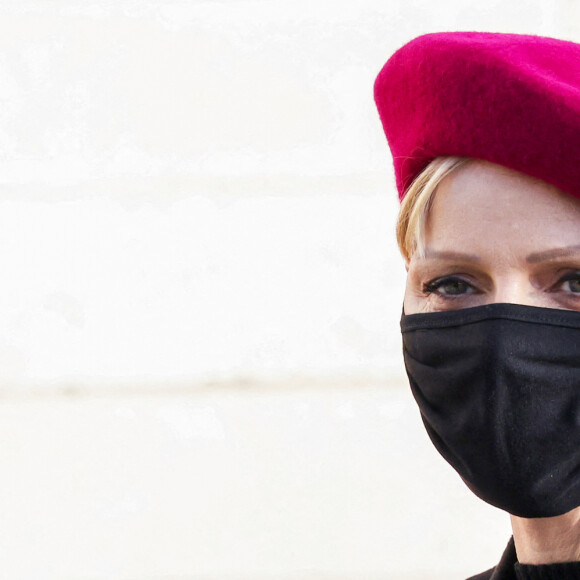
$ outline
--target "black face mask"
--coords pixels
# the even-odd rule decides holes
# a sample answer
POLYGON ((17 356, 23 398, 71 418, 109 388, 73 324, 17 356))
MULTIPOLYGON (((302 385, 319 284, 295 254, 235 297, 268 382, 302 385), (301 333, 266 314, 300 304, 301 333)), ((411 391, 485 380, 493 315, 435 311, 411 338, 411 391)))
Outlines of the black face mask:
POLYGON ((528 518, 560 515, 580 505, 580 312, 509 304, 491 304, 462 310, 406 315, 401 320, 405 363, 412 390, 428 433, 436 448, 456 470, 471 490, 483 500, 512 514, 528 518))

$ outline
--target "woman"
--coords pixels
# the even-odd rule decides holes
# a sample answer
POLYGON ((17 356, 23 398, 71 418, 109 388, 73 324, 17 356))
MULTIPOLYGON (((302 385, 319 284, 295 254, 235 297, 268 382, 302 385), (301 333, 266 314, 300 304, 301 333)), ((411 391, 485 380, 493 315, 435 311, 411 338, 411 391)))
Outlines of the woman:
POLYGON ((510 513, 513 535, 497 567, 472 578, 482 580, 580 578, 580 44, 533 36, 480 33, 442 33, 421 36, 397 51, 384 66, 375 83, 375 100, 393 156, 401 206, 397 235, 408 273, 401 324, 406 368, 427 432, 440 452, 478 497, 510 513))

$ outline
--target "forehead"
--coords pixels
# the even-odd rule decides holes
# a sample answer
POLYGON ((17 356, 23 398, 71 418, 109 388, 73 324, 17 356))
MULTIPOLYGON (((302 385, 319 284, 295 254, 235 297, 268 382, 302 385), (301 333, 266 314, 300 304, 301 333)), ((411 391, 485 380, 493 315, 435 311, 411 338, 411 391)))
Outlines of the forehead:
POLYGON ((458 249, 476 245, 482 250, 486 248, 493 251, 538 251, 547 244, 566 245, 580 241, 580 200, 562 192, 549 184, 501 166, 482 161, 473 161, 444 178, 438 187, 426 222, 426 246, 443 246, 458 249))

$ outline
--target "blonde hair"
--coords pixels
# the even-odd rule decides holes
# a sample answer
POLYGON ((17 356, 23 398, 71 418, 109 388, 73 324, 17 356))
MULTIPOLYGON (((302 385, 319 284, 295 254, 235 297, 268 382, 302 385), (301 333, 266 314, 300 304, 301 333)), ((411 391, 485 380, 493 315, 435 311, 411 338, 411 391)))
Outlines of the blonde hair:
POLYGON ((470 160, 469 158, 452 156, 438 157, 431 161, 426 167, 415 179, 406 192, 401 204, 396 228, 397 240, 401 253, 407 262, 411 259, 412 255, 416 252, 423 256, 425 248, 425 236, 426 220, 436 192, 437 187, 443 178, 470 160))

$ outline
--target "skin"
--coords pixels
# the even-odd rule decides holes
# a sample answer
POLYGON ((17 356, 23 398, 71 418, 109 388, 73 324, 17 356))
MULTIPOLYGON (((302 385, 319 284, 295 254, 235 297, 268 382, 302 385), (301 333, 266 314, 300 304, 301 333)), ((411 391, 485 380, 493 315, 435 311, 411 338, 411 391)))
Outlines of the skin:
MULTIPOLYGON (((452 310, 492 303, 509 303, 580 311, 580 200, 562 192, 553 186, 520 173, 484 161, 473 161, 444 178, 438 187, 426 224, 424 258, 415 253, 406 265, 408 274, 403 307, 406 314, 452 310)), ((522 518, 510 515, 518 560, 527 564, 544 564, 569 561, 580 561, 580 506, 563 515, 549 518, 522 518)))

